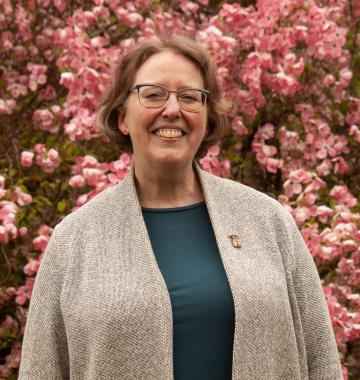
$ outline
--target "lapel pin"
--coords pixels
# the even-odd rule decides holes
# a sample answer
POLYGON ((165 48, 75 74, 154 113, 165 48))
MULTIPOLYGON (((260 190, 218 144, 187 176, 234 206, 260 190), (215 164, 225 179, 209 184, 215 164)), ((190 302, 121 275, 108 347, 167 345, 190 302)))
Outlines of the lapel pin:
POLYGON ((230 234, 229 237, 231 239, 233 247, 238 248, 242 247, 241 246, 241 242, 239 236, 235 234, 230 234))

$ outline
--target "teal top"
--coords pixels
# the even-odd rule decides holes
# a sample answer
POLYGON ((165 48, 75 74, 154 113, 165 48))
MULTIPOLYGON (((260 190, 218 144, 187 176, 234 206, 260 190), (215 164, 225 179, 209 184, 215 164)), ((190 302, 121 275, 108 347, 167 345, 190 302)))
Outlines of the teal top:
POLYGON ((172 306, 173 318, 174 380, 231 380, 232 370, 232 360, 234 329, 235 327, 233 298, 219 252, 205 202, 204 201, 196 204, 173 208, 142 208, 143 215, 155 256, 169 292, 172 306))

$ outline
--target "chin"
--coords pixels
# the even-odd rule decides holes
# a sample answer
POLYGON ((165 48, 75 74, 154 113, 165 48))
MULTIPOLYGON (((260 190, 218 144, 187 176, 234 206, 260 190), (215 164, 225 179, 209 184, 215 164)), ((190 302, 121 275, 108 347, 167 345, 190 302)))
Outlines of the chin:
POLYGON ((165 155, 162 157, 160 157, 156 159, 155 158, 150 162, 166 165, 175 165, 175 166, 179 165, 183 165, 186 163, 191 162, 191 160, 187 158, 170 155, 165 155))

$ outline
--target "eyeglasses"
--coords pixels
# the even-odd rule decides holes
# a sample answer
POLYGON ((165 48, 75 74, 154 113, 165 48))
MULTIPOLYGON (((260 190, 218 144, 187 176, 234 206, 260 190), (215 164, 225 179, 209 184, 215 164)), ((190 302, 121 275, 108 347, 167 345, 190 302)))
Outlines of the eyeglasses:
POLYGON ((202 89, 189 88, 176 90, 169 90, 161 85, 143 84, 138 84, 128 91, 130 92, 136 90, 138 91, 138 98, 141 105, 148 108, 159 108, 163 106, 169 98, 170 93, 175 93, 181 109, 190 112, 199 113, 207 101, 210 91, 202 89))

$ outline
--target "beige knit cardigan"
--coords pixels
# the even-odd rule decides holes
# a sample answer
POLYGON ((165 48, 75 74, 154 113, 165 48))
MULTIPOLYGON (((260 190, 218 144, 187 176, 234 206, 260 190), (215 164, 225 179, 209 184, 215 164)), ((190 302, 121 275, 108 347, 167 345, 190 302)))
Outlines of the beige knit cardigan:
MULTIPOLYGON (((55 228, 37 275, 31 300, 22 349, 19 380, 48 380, 57 379, 86 380, 173 380, 173 326, 171 302, 165 282, 154 256, 134 184, 134 165, 120 183, 104 191, 79 209, 66 217, 55 228)), ((235 326, 232 374, 232 380, 289 380, 342 379, 339 357, 329 314, 316 266, 291 216, 285 208, 269 196, 237 182, 215 176, 203 170, 194 161, 194 167, 199 177, 222 261, 229 281, 235 308, 235 326), (238 235, 242 247, 233 246, 230 234, 238 235)))

